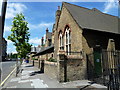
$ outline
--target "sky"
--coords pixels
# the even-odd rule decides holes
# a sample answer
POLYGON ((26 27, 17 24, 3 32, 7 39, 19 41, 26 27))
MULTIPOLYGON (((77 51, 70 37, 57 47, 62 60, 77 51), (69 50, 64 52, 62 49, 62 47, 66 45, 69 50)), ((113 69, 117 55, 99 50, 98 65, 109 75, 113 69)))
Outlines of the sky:
MULTIPOLYGON (((4 37, 7 41, 7 53, 16 53, 15 46, 13 46, 13 43, 9 40, 7 38, 11 33, 10 28, 11 30, 12 21, 14 16, 18 13, 23 13, 27 22, 28 22, 29 31, 31 36, 30 37, 29 44, 30 42, 33 46, 37 46, 41 44, 41 39, 44 35, 45 38, 46 28, 48 28, 50 32, 51 31, 52 31, 53 24, 55 23, 55 13, 59 5, 60 6, 63 4, 60 2, 8 2, 5 20, 5 24, 4 37)), ((70 3, 87 8, 92 9, 92 8, 96 8, 102 12, 116 16, 118 16, 118 6, 116 2, 113 1, 115 0, 108 0, 108 2, 70 2, 70 3)), ((74 1, 76 0, 71 0, 74 1)))

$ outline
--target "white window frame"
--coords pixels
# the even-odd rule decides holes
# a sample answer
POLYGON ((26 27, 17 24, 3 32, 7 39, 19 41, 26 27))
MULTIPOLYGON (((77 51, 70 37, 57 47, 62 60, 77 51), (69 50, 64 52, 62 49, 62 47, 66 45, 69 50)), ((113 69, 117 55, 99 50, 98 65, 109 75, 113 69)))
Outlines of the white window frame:
POLYGON ((59 48, 60 50, 64 50, 63 39, 62 33, 60 31, 59 38, 59 48))
POLYGON ((65 51, 68 52, 67 55, 70 55, 69 51, 70 53, 71 50, 71 35, 70 28, 68 26, 65 31, 65 51))

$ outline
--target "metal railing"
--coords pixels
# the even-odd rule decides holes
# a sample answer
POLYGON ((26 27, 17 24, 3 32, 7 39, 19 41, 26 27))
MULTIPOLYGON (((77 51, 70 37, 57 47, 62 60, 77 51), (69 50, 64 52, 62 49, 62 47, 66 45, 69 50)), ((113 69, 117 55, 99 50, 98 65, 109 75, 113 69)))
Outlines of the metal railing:
POLYGON ((96 75, 95 67, 94 62, 95 61, 94 58, 94 53, 87 55, 87 59, 88 75, 88 79, 96 82, 107 86, 108 88, 108 90, 120 90, 120 51, 112 51, 102 50, 100 54, 101 56, 101 67, 102 71, 100 75, 96 75))

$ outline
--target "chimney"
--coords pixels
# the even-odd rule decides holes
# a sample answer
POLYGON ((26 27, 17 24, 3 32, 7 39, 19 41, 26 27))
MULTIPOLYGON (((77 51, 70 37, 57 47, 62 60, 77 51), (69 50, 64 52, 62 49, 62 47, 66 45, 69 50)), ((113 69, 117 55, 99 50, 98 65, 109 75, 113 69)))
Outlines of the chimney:
POLYGON ((58 11, 57 9, 56 13, 55 26, 55 31, 57 28, 58 24, 61 13, 60 6, 58 6, 58 11))
POLYGON ((58 6, 58 10, 60 10, 60 6, 58 6))
POLYGON ((60 6, 58 6, 58 10, 56 12, 56 16, 60 16, 61 13, 60 6))
POLYGON ((41 42, 41 46, 45 45, 44 44, 44 37, 42 37, 41 42))
POLYGON ((47 27, 46 32, 47 33, 49 31, 47 27))

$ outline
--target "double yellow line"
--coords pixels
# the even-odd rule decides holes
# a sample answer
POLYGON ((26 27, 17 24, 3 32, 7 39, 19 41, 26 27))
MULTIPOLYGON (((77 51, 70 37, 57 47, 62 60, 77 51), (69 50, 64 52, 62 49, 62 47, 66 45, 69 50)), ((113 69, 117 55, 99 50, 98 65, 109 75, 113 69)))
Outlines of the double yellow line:
POLYGON ((5 79, 3 79, 5 80, 0 83, 0 87, 4 86, 3 85, 12 74, 16 69, 16 66, 12 71, 5 79))

